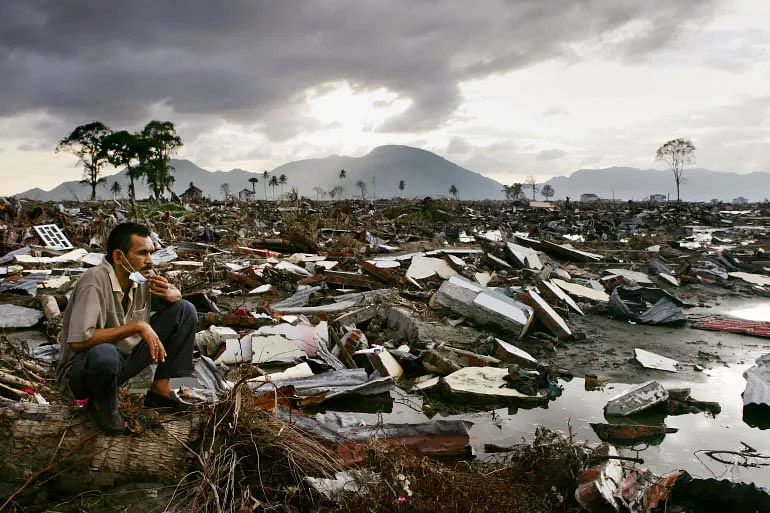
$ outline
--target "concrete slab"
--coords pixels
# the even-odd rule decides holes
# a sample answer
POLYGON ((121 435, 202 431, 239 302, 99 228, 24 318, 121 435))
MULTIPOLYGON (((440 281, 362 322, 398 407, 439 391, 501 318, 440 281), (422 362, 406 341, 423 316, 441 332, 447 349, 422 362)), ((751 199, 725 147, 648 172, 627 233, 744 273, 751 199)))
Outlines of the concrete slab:
POLYGON ((441 379, 441 385, 453 400, 457 400, 469 405, 479 404, 502 403, 541 403, 547 401, 547 397, 543 395, 525 395, 514 389, 506 387, 504 377, 508 375, 508 370, 503 368, 487 367, 465 367, 441 379))
POLYGON ((634 350, 635 359, 644 367, 650 369, 661 370, 671 372, 678 372, 677 366, 678 362, 675 360, 647 351, 636 348, 634 350))
POLYGON ((18 306, 11 304, 0 304, 0 328, 25 328, 34 326, 42 319, 44 315, 42 311, 35 309, 18 306))
POLYGON ((609 303, 610 296, 602 290, 598 290, 590 288, 577 284, 558 279, 553 279, 552 282, 570 295, 584 299, 605 303, 609 303))
POLYGON ((641 412, 664 401, 668 400, 669 395, 666 389, 656 381, 649 381, 611 399, 607 403, 604 408, 605 414, 611 416, 626 416, 641 412))

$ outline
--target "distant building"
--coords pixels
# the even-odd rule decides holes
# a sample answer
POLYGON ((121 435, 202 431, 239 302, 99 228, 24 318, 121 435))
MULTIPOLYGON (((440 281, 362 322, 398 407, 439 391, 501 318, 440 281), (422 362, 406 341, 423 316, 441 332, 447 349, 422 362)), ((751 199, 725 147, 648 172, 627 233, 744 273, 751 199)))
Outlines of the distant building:
POLYGON ((582 193, 580 197, 580 201, 583 202, 595 202, 599 200, 600 199, 598 195, 591 193, 582 193))
POLYGON ((649 201, 657 203, 662 202, 666 202, 668 198, 669 197, 665 194, 651 194, 649 197, 649 201))
POLYGON ((203 191, 194 185, 191 181, 188 188, 180 197, 183 201, 190 202, 200 201, 203 197, 202 193, 203 191))
POLYGON ((740 205, 744 205, 749 203, 748 199, 744 197, 740 196, 738 197, 733 199, 732 203, 735 204, 740 205))
POLYGON ((554 210, 558 210, 553 202, 545 201, 529 201, 529 207, 532 208, 539 209, 554 210))
POLYGON ((255 192, 249 189, 243 188, 238 194, 238 198, 240 201, 249 202, 254 201, 255 197, 255 192))

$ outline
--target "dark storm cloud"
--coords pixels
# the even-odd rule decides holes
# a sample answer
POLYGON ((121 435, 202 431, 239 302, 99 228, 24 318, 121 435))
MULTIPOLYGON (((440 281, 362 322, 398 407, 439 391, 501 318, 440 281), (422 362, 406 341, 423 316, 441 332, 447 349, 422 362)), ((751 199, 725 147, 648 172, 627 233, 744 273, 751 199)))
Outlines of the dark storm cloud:
POLYGON ((597 36, 631 21, 643 21, 646 30, 614 49, 619 58, 633 58, 667 45, 684 19, 690 22, 709 15, 714 1, 656 0, 647 2, 608 0, 563 1, 521 0, 478 0, 472 3, 410 0, 371 2, 326 0, 313 2, 275 1, 134 0, 130 2, 5 0, 0 3, 0 73, 4 78, 0 94, 0 117, 41 109, 73 122, 100 118, 111 124, 133 123, 143 118, 153 105, 163 104, 180 114, 212 115, 240 123, 264 123, 269 136, 279 141, 303 129, 303 120, 296 111, 303 90, 332 81, 346 80, 356 89, 387 88, 411 100, 411 107, 379 129, 387 131, 418 131, 438 127, 460 105, 459 81, 506 71, 567 53, 570 43, 597 36), (292 121, 285 126, 270 113, 285 112, 292 121))

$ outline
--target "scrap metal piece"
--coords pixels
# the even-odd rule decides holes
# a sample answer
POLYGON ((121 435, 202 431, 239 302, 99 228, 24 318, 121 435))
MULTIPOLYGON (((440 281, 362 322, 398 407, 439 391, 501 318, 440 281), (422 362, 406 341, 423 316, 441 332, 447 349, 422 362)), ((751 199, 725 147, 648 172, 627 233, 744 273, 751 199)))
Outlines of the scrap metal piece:
POLYGON ((619 424, 597 423, 590 423, 590 425, 599 438, 604 441, 622 444, 633 444, 642 441, 649 441, 663 438, 666 434, 678 432, 678 429, 665 426, 651 425, 635 425, 619 424))
POLYGON ((586 469, 578 486, 575 491, 575 497, 578 503, 587 511, 593 513, 599 513, 619 511, 619 506, 615 498, 623 478, 624 472, 621 462, 616 458, 619 452, 612 446, 604 443, 594 454, 598 456, 602 455, 608 457, 599 463, 586 469))
POLYGON ((695 326, 698 329, 714 331, 720 331, 745 334, 760 337, 765 337, 770 338, 770 322, 750 321, 727 319, 721 319, 713 318, 704 320, 695 326))

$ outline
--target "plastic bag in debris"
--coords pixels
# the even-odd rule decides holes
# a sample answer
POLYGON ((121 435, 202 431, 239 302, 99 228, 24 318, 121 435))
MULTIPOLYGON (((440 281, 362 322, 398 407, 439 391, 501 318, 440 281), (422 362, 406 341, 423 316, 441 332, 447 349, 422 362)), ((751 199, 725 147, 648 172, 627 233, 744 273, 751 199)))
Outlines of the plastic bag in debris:
POLYGON ((213 356, 217 354, 228 338, 239 338, 238 333, 231 328, 212 325, 206 330, 197 332, 195 336, 195 346, 204 356, 213 356))
POLYGON ((648 287, 630 287, 618 286, 613 290, 609 303, 610 308, 614 315, 624 320, 628 320, 644 324, 684 324, 685 318, 681 306, 690 306, 660 288, 648 287))
POLYGON ((217 400, 219 396, 231 388, 231 384, 226 381, 213 361, 209 357, 202 356, 194 363, 193 377, 196 378, 201 388, 195 389, 196 397, 202 397, 208 402, 213 402, 217 400))

